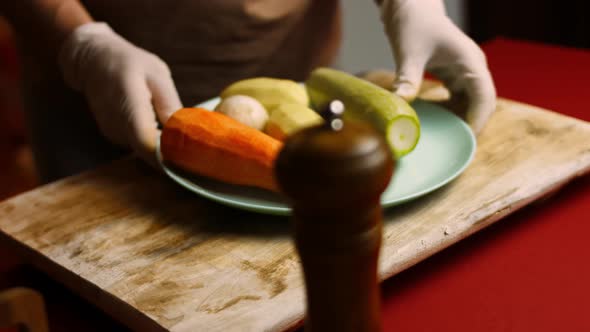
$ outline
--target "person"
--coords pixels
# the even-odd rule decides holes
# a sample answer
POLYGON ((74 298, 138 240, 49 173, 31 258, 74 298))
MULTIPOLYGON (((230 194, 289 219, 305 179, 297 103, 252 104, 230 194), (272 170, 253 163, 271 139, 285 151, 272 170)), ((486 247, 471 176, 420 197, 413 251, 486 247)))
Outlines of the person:
MULTIPOLYGON (((214 96, 229 83, 246 77, 267 76, 304 80, 313 68, 331 64, 337 52, 340 38, 340 5, 338 0, 219 0, 215 1, 195 0, 158 1, 154 0, 21 0, 1 2, 0 10, 14 26, 23 63, 23 94, 35 157, 41 179, 46 182, 75 173, 120 156, 129 148, 147 161, 154 161, 154 151, 161 124, 176 110, 214 96)), ((484 54, 474 42, 457 28, 447 16, 442 0, 376 0, 397 67, 393 91, 408 100, 415 98, 426 69, 442 80, 455 95, 467 95, 469 101, 466 120, 476 132, 480 131, 495 107, 495 92, 484 54)))

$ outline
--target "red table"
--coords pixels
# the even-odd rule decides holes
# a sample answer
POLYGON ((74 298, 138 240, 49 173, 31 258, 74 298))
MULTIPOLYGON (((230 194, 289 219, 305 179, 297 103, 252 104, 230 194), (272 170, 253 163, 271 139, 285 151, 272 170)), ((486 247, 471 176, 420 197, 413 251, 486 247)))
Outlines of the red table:
MULTIPOLYGON (((480 332, 503 331, 590 331, 590 248, 587 238, 590 233, 590 176, 585 176, 566 187, 550 199, 522 210, 387 281, 384 286, 383 317, 385 331, 476 331, 480 332)), ((590 52, 499 39, 484 45, 500 96, 535 105, 589 121, 590 111, 586 100, 590 91, 584 79, 590 78, 590 52)), ((123 328, 55 283, 44 279, 37 274, 29 275, 27 283, 41 290, 47 299, 52 332, 80 330, 89 331, 119 331, 123 328)), ((590 146, 590 142, 579 142, 590 146)))
MULTIPOLYGON (((480 332, 505 331, 590 331, 590 176, 586 175, 567 186, 550 199, 528 207, 387 281, 384 286, 383 318, 385 331, 455 331, 476 331, 480 332)), ((589 98, 590 94, 590 51, 577 50, 501 39, 483 45, 500 96, 538 106, 590 122, 589 98)), ((590 149, 590 142, 579 142, 587 145, 590 149)))

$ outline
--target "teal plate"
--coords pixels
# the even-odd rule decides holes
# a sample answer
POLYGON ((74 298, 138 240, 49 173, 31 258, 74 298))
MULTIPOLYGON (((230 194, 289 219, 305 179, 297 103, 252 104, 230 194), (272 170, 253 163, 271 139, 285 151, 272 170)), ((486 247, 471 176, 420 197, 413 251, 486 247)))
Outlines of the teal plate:
MULTIPOLYGON (((381 198, 383 207, 390 207, 420 197, 441 187, 453 180, 466 169, 475 154, 476 142, 474 135, 465 122, 449 111, 438 105, 423 101, 416 101, 412 105, 417 112, 421 123, 421 137, 414 151, 399 160, 394 176, 381 198)), ((157 156, 161 166, 169 177, 182 186, 197 194, 222 204, 236 208, 267 214, 282 215, 289 215, 291 211, 286 202, 280 195, 256 188, 227 184, 210 179, 189 174, 163 162, 158 143, 157 156)), ((219 102, 219 98, 214 98, 197 106, 213 110, 219 102)))

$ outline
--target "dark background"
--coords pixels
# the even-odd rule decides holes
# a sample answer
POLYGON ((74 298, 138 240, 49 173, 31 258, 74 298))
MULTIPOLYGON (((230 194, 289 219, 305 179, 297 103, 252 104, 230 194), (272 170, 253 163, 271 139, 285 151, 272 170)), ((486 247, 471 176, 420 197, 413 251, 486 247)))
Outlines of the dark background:
POLYGON ((523 40, 527 40, 581 48, 590 48, 590 0, 559 0, 555 1, 529 0, 495 0, 491 1, 479 0, 466 0, 467 24, 467 33, 478 42, 483 42, 499 36, 523 40))

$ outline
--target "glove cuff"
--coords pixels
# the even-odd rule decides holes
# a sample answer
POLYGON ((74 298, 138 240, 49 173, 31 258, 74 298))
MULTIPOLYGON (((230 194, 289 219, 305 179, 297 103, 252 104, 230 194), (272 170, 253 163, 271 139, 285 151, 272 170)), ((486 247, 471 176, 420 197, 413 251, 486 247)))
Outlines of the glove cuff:
POLYGON ((62 45, 58 55, 58 64, 61 69, 64 80, 73 89, 78 90, 82 90, 83 81, 80 73, 88 46, 97 36, 116 35, 107 23, 101 22, 91 22, 78 26, 66 39, 62 45))

